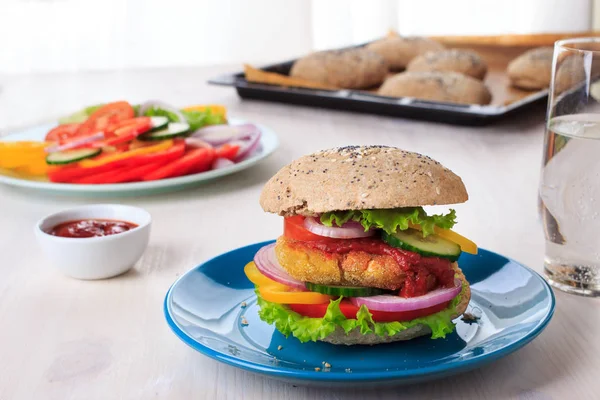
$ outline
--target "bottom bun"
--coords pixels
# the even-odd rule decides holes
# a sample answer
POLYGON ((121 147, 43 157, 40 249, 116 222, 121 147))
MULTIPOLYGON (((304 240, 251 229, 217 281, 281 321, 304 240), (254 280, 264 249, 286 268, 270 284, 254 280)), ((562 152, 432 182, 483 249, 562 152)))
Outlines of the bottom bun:
MULTIPOLYGON (((373 333, 361 334, 359 327, 346 334, 342 327, 337 326, 335 331, 326 337, 319 340, 336 345, 374 345, 409 340, 421 336, 431 334, 431 329, 425 325, 417 325, 400 332, 392 336, 380 336, 373 333)), ((454 317, 455 319, 465 312, 470 301, 471 295, 470 287, 468 284, 462 294, 461 300, 457 307, 457 311, 454 317)), ((456 272, 455 276, 465 282, 467 282, 462 270, 459 268, 457 262, 452 265, 456 272)))
POLYGON ((361 334, 360 329, 356 328, 347 334, 345 332, 342 328, 338 326, 335 331, 320 341, 338 345, 374 345, 409 340, 421 336, 431 334, 431 329, 425 325, 417 325, 400 332, 392 336, 380 336, 373 333, 361 334))

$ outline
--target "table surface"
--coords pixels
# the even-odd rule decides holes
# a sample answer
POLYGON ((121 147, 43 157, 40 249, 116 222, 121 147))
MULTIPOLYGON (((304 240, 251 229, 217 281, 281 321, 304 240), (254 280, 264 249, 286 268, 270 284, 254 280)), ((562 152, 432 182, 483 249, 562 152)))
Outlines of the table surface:
POLYGON ((281 218, 263 213, 257 200, 264 181, 294 158, 320 149, 349 144, 388 144, 430 155, 463 177, 471 200, 455 207, 459 217, 458 231, 483 247, 511 257, 541 272, 543 259, 543 234, 537 214, 537 188, 542 150, 544 106, 487 127, 462 127, 393 118, 241 100, 232 89, 206 85, 206 79, 238 67, 213 67, 27 76, 0 76, 0 132, 6 133, 19 126, 55 118, 89 104, 118 99, 137 101, 157 98, 176 105, 219 103, 227 106, 230 114, 267 125, 278 132, 282 145, 274 155, 256 167, 185 192, 118 200, 147 209, 153 216, 154 225, 148 250, 132 271, 120 277, 102 281, 79 281, 60 275, 47 264, 35 242, 32 229, 36 221, 51 212, 83 204, 112 201, 52 196, 0 186, 0 339, 0 399, 183 399, 187 398, 226 399, 355 399, 440 398, 591 399, 600 397, 600 301, 558 293, 556 313, 546 330, 527 347, 490 365, 470 373, 425 384, 395 388, 375 388, 356 391, 296 387, 239 370, 200 355, 176 339, 163 319, 162 304, 167 289, 181 274, 209 258, 234 248, 277 237, 281 232, 281 218), (226 221, 244 221, 245 229, 229 230, 226 221))

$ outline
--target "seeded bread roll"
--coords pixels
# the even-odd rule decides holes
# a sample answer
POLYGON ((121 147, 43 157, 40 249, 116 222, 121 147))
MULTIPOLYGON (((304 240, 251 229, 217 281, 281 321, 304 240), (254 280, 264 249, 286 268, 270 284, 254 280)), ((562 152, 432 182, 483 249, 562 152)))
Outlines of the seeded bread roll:
POLYGON ((551 78, 552 71, 553 47, 541 47, 527 51, 509 63, 507 70, 508 75, 512 86, 528 90, 536 90, 548 88, 551 78))
POLYGON ((404 37, 396 35, 391 35, 366 45, 366 48, 375 52, 382 56, 386 61, 390 70, 396 71, 404 69, 412 59, 422 54, 432 51, 440 51, 444 49, 443 45, 430 39, 423 37, 404 37))
MULTIPOLYGON (((346 334, 342 327, 337 327, 335 331, 323 339, 322 341, 338 345, 373 345, 409 340, 421 336, 431 334, 430 327, 423 325, 417 325, 391 336, 379 336, 373 333, 361 334, 358 327, 346 334)), ((456 318, 464 313, 468 306, 471 296, 470 286, 463 289, 461 300, 457 307, 456 313, 453 318, 456 318)), ((462 271, 455 262, 453 266, 456 272, 456 277, 466 283, 466 279, 462 271)))
POLYGON ((283 168, 266 183, 260 197, 260 204, 265 211, 285 216, 298 215, 311 216, 330 211, 341 210, 379 209, 461 203, 467 201, 468 195, 461 179, 438 162, 426 156, 392 147, 382 146, 349 146, 326 150, 299 158, 283 168))
POLYGON ((450 49, 441 51, 425 53, 413 59, 408 65, 406 70, 413 72, 437 71, 444 72, 444 71, 460 73, 481 80, 485 77, 487 70, 487 66, 484 60, 475 52, 470 50, 450 49))
POLYGON ((359 89, 368 88, 380 85, 385 78, 388 68, 384 58, 376 53, 363 48, 326 51, 313 53, 299 59, 295 62, 290 72, 290 76, 297 78, 346 89, 359 89))
POLYGON ((410 97, 427 100, 451 103, 466 104, 478 104, 482 105, 489 104, 491 100, 491 94, 487 87, 479 80, 454 72, 404 72, 388 78, 380 88, 377 94, 390 97, 410 97))
MULTIPOLYGON (((556 94, 562 93, 563 91, 578 87, 585 85, 586 78, 588 74, 586 71, 583 54, 573 53, 564 53, 559 56, 557 61, 558 67, 555 77, 554 86, 554 90, 556 94)), ((593 78, 599 75, 597 69, 595 72, 595 65, 592 65, 592 69, 590 72, 593 78)))

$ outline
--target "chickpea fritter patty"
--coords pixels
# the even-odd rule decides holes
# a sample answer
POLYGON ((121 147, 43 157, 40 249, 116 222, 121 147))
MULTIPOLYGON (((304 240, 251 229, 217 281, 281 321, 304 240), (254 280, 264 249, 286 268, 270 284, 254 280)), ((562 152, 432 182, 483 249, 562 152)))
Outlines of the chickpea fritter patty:
POLYGON ((275 250, 278 260, 285 270, 294 278, 304 282, 309 282, 326 285, 355 286, 373 287, 391 290, 397 290, 403 286, 406 278, 406 274, 391 256, 371 254, 363 251, 351 251, 345 254, 328 253, 318 250, 308 249, 299 245, 297 241, 282 236, 278 238, 275 250))

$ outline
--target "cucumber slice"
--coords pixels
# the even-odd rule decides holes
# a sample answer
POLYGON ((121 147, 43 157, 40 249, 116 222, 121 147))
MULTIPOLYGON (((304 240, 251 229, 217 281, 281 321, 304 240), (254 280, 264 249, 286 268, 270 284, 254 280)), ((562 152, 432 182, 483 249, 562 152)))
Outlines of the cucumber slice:
POLYGON ((47 164, 54 165, 62 165, 77 162, 86 159, 94 157, 100 154, 102 150, 101 148, 84 148, 82 149, 68 150, 57 152, 52 153, 47 156, 46 159, 47 164))
POLYGON ((457 244, 434 234, 423 237, 422 232, 414 229, 405 229, 392 234, 382 233, 382 239, 391 246, 418 253, 424 256, 445 258, 455 262, 461 254, 460 246, 457 244))
POLYGON ((172 122, 167 124, 167 128, 160 129, 155 131, 151 131, 138 136, 138 139, 144 141, 154 141, 170 139, 177 137, 186 136, 190 131, 190 125, 186 123, 178 123, 172 122))
POLYGON ((161 116, 154 116, 150 118, 152 124, 152 128, 150 130, 151 132, 161 130, 167 127, 169 123, 169 119, 167 117, 161 116))
POLYGON ((309 282, 305 282, 306 288, 311 291, 334 296, 355 297, 362 297, 373 296, 382 294, 387 293, 387 291, 379 288, 363 287, 334 286, 329 286, 317 284, 309 282))

